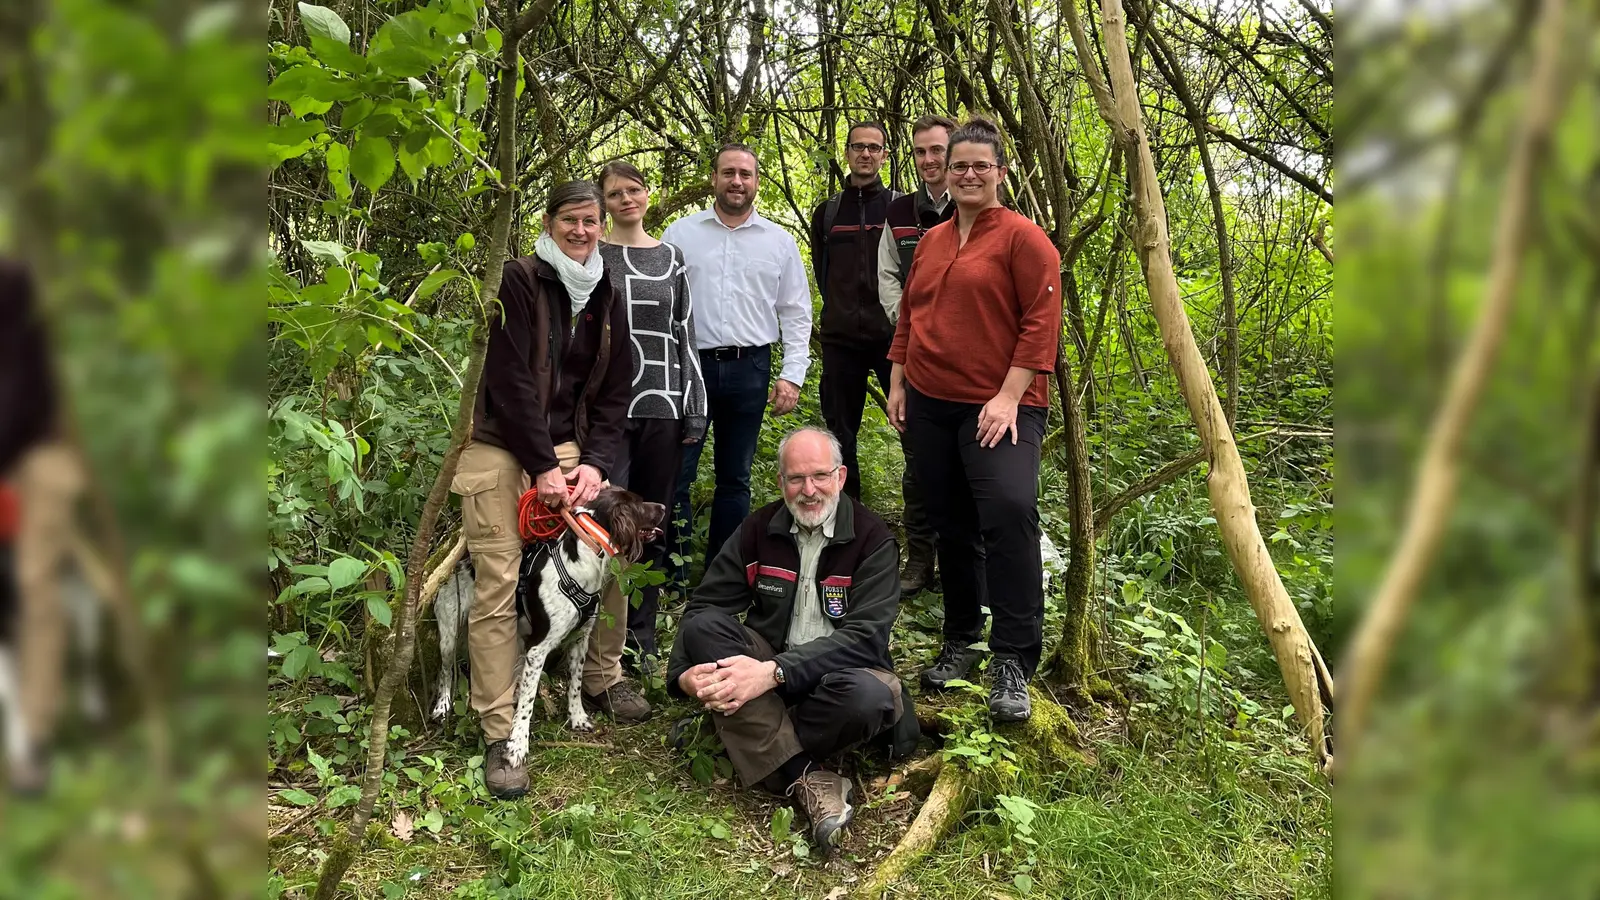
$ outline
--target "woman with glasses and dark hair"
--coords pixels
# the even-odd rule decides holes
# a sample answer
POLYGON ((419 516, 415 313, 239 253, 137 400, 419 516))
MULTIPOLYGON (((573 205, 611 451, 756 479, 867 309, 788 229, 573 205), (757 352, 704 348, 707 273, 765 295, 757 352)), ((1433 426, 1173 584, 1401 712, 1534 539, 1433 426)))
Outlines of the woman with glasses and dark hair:
POLYGON ((999 131, 990 121, 974 117, 950 136, 948 153, 949 189, 956 205, 956 217, 929 230, 918 245, 904 290, 893 344, 889 419, 907 438, 937 536, 945 606, 944 645, 935 663, 920 676, 924 688, 937 690, 968 675, 981 656, 971 645, 982 639, 984 605, 992 612, 990 713, 996 720, 1021 721, 1032 713, 1026 686, 1040 659, 1044 605, 1036 485, 1049 401, 1049 374, 1054 370, 1061 322, 1060 255, 1041 228, 1001 203, 1007 160, 999 131))
MULTIPOLYGON (((651 201, 643 174, 627 161, 613 161, 602 168, 597 178, 610 228, 600 248, 609 277, 627 313, 632 341, 632 392, 625 429, 610 482, 671 508, 681 465, 681 445, 701 441, 707 428, 707 395, 696 348, 693 316, 683 251, 648 234, 643 223, 651 201)), ((627 643, 647 668, 657 656, 656 625, 660 586, 644 587, 640 604, 628 610, 627 643)), ((659 572, 667 572, 667 544, 665 536, 649 544, 642 559, 659 572)))
MULTIPOLYGON (((512 727, 514 670, 522 651, 514 596, 523 546, 518 527, 518 502, 530 481, 549 508, 585 505, 597 495, 614 464, 622 439, 633 375, 627 314, 608 277, 599 248, 602 197, 592 181, 574 181, 552 189, 534 253, 505 263, 497 308, 489 317, 487 354, 475 408, 472 435, 458 462, 451 490, 462 497, 463 529, 475 572, 475 597, 468 621, 471 706, 478 712, 486 741, 485 783, 492 796, 505 799, 523 795, 530 784, 524 767, 510 765, 505 749, 512 727)), ((602 598, 603 616, 592 635, 582 677, 585 704, 629 721, 647 717, 650 707, 620 676, 626 602, 613 585, 602 598)))

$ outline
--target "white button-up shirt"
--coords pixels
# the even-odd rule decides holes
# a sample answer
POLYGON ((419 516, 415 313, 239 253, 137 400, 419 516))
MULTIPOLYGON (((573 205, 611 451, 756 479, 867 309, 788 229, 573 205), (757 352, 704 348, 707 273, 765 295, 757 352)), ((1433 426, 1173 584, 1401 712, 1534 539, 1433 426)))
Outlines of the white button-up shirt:
POLYGON ((661 239, 679 247, 684 254, 690 292, 694 305, 694 322, 697 349, 770 345, 782 337, 783 359, 780 379, 803 386, 808 368, 812 319, 810 287, 796 242, 786 230, 753 211, 746 221, 733 229, 725 225, 712 208, 677 219, 664 232, 661 239))

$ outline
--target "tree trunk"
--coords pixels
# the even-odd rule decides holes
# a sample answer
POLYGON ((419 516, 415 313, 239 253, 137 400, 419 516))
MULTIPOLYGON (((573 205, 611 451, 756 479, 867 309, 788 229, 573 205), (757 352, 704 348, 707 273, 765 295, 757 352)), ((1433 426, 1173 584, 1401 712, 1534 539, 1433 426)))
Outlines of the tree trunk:
POLYGON ((1387 659, 1442 540, 1455 503, 1462 443, 1502 342, 1517 292, 1523 256, 1532 231, 1531 219, 1541 161, 1550 144, 1561 104, 1569 92, 1562 82, 1561 64, 1563 0, 1545 0, 1541 6, 1540 28, 1523 118, 1514 141, 1493 242, 1494 253, 1486 284, 1483 308, 1470 339, 1457 359, 1448 388, 1431 425, 1402 530, 1377 591, 1350 644, 1341 678, 1348 690, 1341 722, 1352 753, 1358 752, 1369 707, 1387 665, 1387 659))
POLYGON ((416 623, 433 537, 461 453, 470 434, 475 399, 483 372, 487 341, 488 310, 498 294, 503 266, 509 254, 511 223, 516 201, 516 94, 514 85, 519 63, 520 40, 540 25, 554 7, 555 0, 540 0, 519 18, 514 3, 505 4, 505 37, 497 97, 498 151, 500 170, 497 201, 483 278, 481 301, 450 444, 422 510, 418 528, 408 556, 403 600, 395 614, 394 653, 380 680, 372 709, 367 767, 362 783, 362 793, 347 831, 337 837, 319 873, 315 900, 331 900, 359 848, 382 786, 392 704, 399 687, 405 682, 415 650, 416 623))
POLYGON ((1066 614, 1062 637, 1051 660, 1056 680, 1067 686, 1089 692, 1089 638, 1092 627, 1090 611, 1096 544, 1091 476, 1088 457, 1086 432, 1063 339, 1059 348, 1055 376, 1063 420, 1062 432, 1067 462, 1070 528, 1069 563, 1064 577, 1066 614))
POLYGON ((1111 82, 1109 89, 1101 77, 1074 5, 1066 0, 1064 7, 1079 60, 1114 140, 1125 153, 1136 223, 1136 246, 1165 348, 1211 464, 1207 487, 1226 551, 1272 646, 1291 700, 1320 763, 1326 764, 1330 752, 1324 730, 1325 712, 1319 690, 1315 648, 1275 568, 1256 521, 1244 465, 1184 309, 1171 260, 1165 204, 1145 129, 1127 41, 1126 24, 1120 0, 1102 0, 1103 36, 1111 82))

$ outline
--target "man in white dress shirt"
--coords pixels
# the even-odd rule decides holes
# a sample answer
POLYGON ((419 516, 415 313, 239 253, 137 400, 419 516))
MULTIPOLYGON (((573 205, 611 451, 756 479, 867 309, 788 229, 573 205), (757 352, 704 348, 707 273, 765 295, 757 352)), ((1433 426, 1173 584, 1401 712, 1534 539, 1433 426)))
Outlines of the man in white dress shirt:
MULTIPOLYGON (((754 207, 759 181, 759 165, 753 150, 744 144, 727 144, 716 155, 711 183, 716 200, 711 209, 686 216, 670 224, 661 238, 683 250, 695 313, 696 343, 709 401, 709 431, 716 434, 714 466, 716 483, 705 559, 712 559, 749 512, 751 468, 765 409, 782 416, 795 408, 808 369, 812 316, 809 284, 796 242, 786 230, 757 213, 754 207), (783 349, 781 369, 773 382, 772 345, 781 338, 783 349)), ((689 520, 689 498, 704 443, 685 445, 673 519, 689 520)))

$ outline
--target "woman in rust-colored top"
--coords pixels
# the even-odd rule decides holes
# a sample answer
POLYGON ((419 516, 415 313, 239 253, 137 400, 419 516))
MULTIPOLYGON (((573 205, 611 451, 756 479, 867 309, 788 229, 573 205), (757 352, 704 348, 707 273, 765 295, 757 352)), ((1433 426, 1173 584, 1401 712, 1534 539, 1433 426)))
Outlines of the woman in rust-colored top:
POLYGON ((1042 229, 1000 202, 1007 162, 998 130, 988 120, 972 119, 950 137, 948 170, 957 216, 929 231, 919 244, 905 287, 896 334, 891 349, 890 421, 906 435, 938 539, 945 600, 945 643, 935 664, 921 674, 923 687, 936 690, 971 673, 981 654, 970 646, 982 638, 984 604, 993 612, 990 711, 995 720, 1024 721, 1031 712, 1026 686, 1040 659, 1044 605, 1036 485, 1049 400, 1048 373, 1053 372, 1061 324, 1060 255, 1042 229), (986 555, 980 568, 977 547, 986 555))

